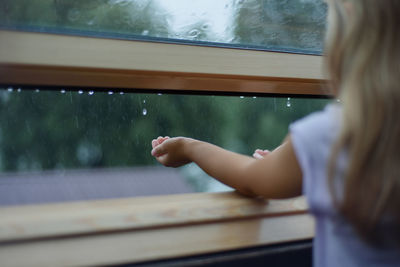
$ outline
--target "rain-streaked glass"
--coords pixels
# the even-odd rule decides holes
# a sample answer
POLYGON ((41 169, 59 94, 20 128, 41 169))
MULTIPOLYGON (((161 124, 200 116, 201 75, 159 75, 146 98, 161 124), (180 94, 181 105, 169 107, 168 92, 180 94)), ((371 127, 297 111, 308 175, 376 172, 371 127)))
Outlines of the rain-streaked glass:
POLYGON ((167 41, 179 40, 208 42, 252 48, 309 53, 321 53, 323 44, 323 37, 325 28, 326 6, 323 0, 33 0, 1 0, 0 5, 0 27, 4 28, 86 35, 123 38, 144 39, 167 41))
POLYGON ((260 97, 246 96, 222 96, 124 93, 114 90, 99 92, 84 90, 69 91, 67 87, 58 91, 46 91, 42 89, 25 90, 20 88, 9 87, 0 89, 0 205, 93 199, 181 193, 222 191, 228 189, 221 184, 210 178, 193 163, 182 168, 172 169, 163 167, 150 155, 152 139, 160 135, 179 136, 188 136, 211 142, 234 151, 251 155, 257 148, 272 149, 280 144, 287 132, 289 123, 311 112, 322 108, 329 101, 321 99, 260 97))

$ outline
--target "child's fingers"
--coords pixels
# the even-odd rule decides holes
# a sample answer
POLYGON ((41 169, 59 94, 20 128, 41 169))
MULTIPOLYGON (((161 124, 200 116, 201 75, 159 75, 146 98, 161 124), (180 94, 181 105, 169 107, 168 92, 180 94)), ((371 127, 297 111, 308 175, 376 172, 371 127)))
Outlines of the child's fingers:
POLYGON ((254 158, 258 159, 262 159, 264 157, 262 156, 258 153, 255 152, 253 155, 254 158))
POLYGON ((152 148, 154 148, 158 145, 159 145, 158 141, 155 139, 153 139, 151 143, 152 144, 152 148))
POLYGON ((160 145, 156 146, 156 147, 152 149, 151 154, 155 157, 159 157, 165 154, 166 154, 167 150, 166 152, 165 146, 161 145, 160 145))
POLYGON ((161 144, 166 140, 170 138, 169 136, 164 136, 166 137, 159 136, 157 139, 158 143, 161 144))
POLYGON ((160 144, 167 140, 168 139, 170 138, 167 136, 165 137, 163 137, 160 142, 160 144))
POLYGON ((253 155, 253 157, 257 159, 261 159, 269 153, 271 152, 267 150, 256 149, 253 155))

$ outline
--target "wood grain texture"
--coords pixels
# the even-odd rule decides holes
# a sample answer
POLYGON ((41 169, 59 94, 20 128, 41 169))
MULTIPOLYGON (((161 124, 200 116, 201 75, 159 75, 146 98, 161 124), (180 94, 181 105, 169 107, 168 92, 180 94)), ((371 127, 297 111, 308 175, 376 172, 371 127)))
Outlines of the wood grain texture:
POLYGON ((15 266, 47 266, 51 267, 62 266, 106 266, 114 264, 133 263, 203 254, 256 246, 260 245, 273 244, 310 239, 314 234, 312 217, 305 215, 298 215, 296 216, 278 217, 263 219, 254 219, 236 222, 217 223, 161 229, 147 230, 132 232, 121 233, 42 241, 21 243, 5 246, 0 246, 0 261, 2 267, 15 266))
POLYGON ((189 194, 155 197, 149 197, 81 202, 43 205, 0 208, 0 242, 71 235, 118 231, 147 229, 151 228, 168 227, 177 225, 200 224, 218 221, 239 220, 249 218, 260 218, 282 216, 297 214, 303 214, 307 212, 306 204, 303 198, 287 200, 274 200, 268 201, 245 198, 233 192, 232 193, 202 194, 189 194))
POLYGON ((1 221, 0 261, 2 266, 61 266, 104 265, 137 262, 201 254, 262 245, 309 239, 313 237, 314 231, 313 219, 307 213, 307 208, 303 198, 269 202, 245 198, 234 193, 218 193, 216 194, 195 194, 88 202, 7 208, 0 209, 1 221))
POLYGON ((322 72, 322 56, 315 56, 283 53, 185 45, 131 41, 114 40, 84 37, 64 36, 46 34, 0 31, 0 83, 7 84, 61 86, 85 86, 89 87, 167 90, 213 91, 259 93, 324 95, 329 94, 323 84, 324 76, 322 72))

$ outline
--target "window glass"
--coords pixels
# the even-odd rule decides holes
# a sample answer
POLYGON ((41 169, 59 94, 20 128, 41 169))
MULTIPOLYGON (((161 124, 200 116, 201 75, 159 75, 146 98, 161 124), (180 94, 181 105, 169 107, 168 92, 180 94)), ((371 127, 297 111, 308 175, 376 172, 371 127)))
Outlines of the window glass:
POLYGON ((159 135, 180 136, 188 136, 211 142, 234 151, 251 155, 256 148, 271 149, 278 146, 287 133, 289 123, 315 110, 321 109, 328 101, 323 99, 261 97, 245 96, 227 96, 127 93, 116 91, 95 92, 88 90, 70 90, 48 91, 39 88, 29 90, 12 87, 0 89, 0 205, 36 203, 109 198, 196 192, 211 192, 228 190, 223 185, 210 178, 193 164, 177 169, 166 168, 157 163, 151 155, 151 140, 159 135))
POLYGON ((321 53, 325 27, 326 7, 324 0, 189 0, 44 0, 1 0, 0 5, 0 27, 17 29, 109 37, 170 41, 178 40, 208 42, 223 44, 228 46, 308 53, 321 53))

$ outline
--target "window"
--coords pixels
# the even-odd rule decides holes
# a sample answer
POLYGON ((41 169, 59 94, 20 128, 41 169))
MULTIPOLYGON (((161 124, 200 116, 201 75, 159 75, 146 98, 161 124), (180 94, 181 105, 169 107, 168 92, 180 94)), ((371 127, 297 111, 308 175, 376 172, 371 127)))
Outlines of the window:
MULTIPOLYGON (((133 190, 126 182, 133 176, 126 168, 143 168, 136 176, 151 179, 143 166, 151 166, 155 162, 149 155, 151 134, 191 135, 246 154, 258 147, 270 148, 279 143, 291 121, 323 106, 329 94, 323 84, 321 48, 325 7, 320 1, 292 1, 284 7, 280 1, 225 1, 224 11, 232 16, 223 33, 216 31, 219 22, 211 21, 212 11, 196 11, 187 25, 180 27, 178 13, 188 13, 179 7, 184 1, 173 1, 167 6, 162 5, 167 1, 28 1, 17 0, 0 2, 0 85, 0 140, 2 177, 14 178, 10 184, 24 183, 32 178, 44 183, 55 177, 54 169, 64 170, 56 175, 69 174, 67 183, 56 185, 71 190, 48 197, 56 201, 70 200, 71 196, 82 190, 80 200, 129 197, 133 190), (107 190, 92 199, 83 188, 97 190, 95 186, 113 188, 114 171, 118 169, 123 190, 111 197, 107 190), (81 177, 86 185, 77 187, 73 180, 81 177), (132 16, 133 8, 138 8, 143 16, 132 16), (16 170, 29 172, 29 177, 15 174, 16 170), (271 124, 277 130, 269 137, 271 124), (161 14, 153 18, 144 14, 161 14), (95 169, 90 173, 80 169, 95 169), (132 15, 125 21, 127 12, 132 15), (298 18, 303 22, 292 22, 298 18)), ((77 265, 130 263, 312 238, 312 221, 306 214, 304 199, 268 202, 246 199, 230 192, 216 194, 191 194, 54 204, 50 205, 1 208, 0 229, 0 259, 6 263, 18 261, 22 265, 28 264, 19 256, 21 252, 43 265, 69 258, 77 265), (50 257, 40 257, 40 251, 47 251, 50 257), (107 250, 111 242, 117 250, 107 250)), ((180 170, 192 191, 209 191, 213 186, 201 179, 197 169, 191 166, 180 170)), ((171 181, 179 174, 161 167, 157 174, 171 181)), ((0 190, 8 191, 3 179, 0 190)), ((193 1, 193 5, 201 4, 208 1, 193 1)), ((21 199, 8 204, 22 204, 21 199)))
POLYGON ((319 99, 280 97, 194 95, 128 93, 112 90, 101 92, 81 89, 74 91, 63 89, 57 92, 40 89, 25 89, 9 87, 0 91, 1 151, 0 165, 4 174, 0 175, 0 204, 24 204, 139 196, 182 193, 223 191, 229 189, 216 181, 211 179, 194 164, 175 170, 160 167, 150 154, 151 148, 151 140, 159 135, 188 136, 211 142, 232 150, 250 155, 257 148, 272 149, 280 144, 286 134, 290 122, 324 106, 327 100, 319 99))
POLYGON ((323 36, 325 26, 326 6, 323 0, 289 1, 251 0, 194 0, 189 2, 184 0, 89 0, 85 1, 67 0, 41 0, 37 1, 21 0, 4 0, 0 12, 0 23, 3 27, 37 31, 48 31, 65 34, 73 34, 131 39, 142 39, 155 41, 182 42, 201 41, 203 45, 219 45, 223 44, 229 47, 237 47, 286 51, 316 54, 321 53, 323 36))

